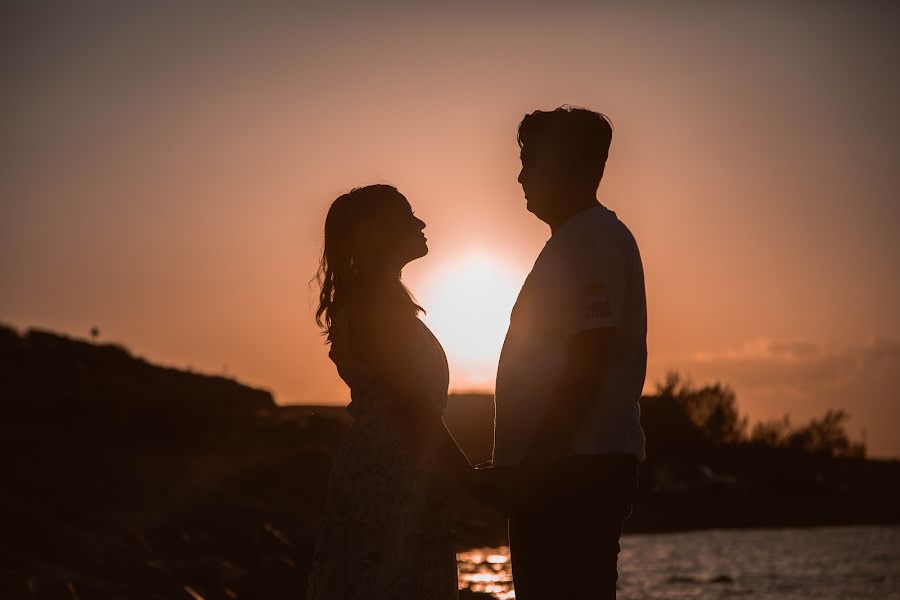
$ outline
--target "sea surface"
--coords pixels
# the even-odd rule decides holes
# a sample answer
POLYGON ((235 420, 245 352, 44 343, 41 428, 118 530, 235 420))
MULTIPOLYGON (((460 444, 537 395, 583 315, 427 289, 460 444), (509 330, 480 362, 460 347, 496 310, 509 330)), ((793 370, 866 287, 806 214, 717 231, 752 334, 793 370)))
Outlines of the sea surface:
MULTIPOLYGON (((712 530, 681 533, 628 535, 622 537, 619 561, 619 600, 756 598, 825 599, 900 599, 900 527, 894 526, 846 527, 733 530, 712 530)), ((459 587, 489 593, 500 600, 515 598, 508 547, 479 548, 458 554, 459 587)), ((585 574, 566 570, 566 548, 558 548, 548 554, 548 569, 555 570, 559 578, 585 578, 585 574)))

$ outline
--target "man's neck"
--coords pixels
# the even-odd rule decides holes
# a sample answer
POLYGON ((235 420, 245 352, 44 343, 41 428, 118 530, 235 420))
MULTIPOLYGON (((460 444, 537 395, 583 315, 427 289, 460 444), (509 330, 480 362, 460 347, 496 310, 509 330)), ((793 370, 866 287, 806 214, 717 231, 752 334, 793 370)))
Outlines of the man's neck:
POLYGON ((554 215, 546 221, 551 229, 551 235, 556 233, 563 224, 575 215, 600 205, 599 201, 597 200, 596 196, 587 196, 579 198, 565 206, 565 209, 554 215))

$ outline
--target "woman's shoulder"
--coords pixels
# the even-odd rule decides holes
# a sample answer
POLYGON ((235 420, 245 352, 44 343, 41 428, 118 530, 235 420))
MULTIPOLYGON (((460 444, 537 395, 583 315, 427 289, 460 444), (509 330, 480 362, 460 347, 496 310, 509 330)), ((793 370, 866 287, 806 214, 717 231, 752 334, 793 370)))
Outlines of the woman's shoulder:
POLYGON ((379 298, 355 298, 342 304, 334 313, 329 333, 329 340, 333 350, 337 346, 347 349, 353 348, 364 353, 366 349, 386 351, 397 344, 401 344, 413 333, 416 319, 414 315, 398 310, 396 306, 379 298))

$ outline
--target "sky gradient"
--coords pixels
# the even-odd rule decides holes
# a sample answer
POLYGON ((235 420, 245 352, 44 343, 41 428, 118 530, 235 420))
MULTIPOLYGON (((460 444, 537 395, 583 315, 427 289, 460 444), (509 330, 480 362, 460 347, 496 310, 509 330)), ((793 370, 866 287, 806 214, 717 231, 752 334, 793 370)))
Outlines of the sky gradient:
POLYGON ((796 422, 838 407, 852 414, 851 434, 866 436, 872 455, 900 456, 900 316, 900 242, 900 118, 900 45, 894 32, 900 10, 894 3, 699 3, 590 6, 586 3, 426 6, 396 3, 374 7, 340 2, 314 8, 276 3, 10 3, 2 5, 0 148, 0 320, 17 327, 40 326, 86 337, 91 326, 152 361, 227 375, 271 389, 280 403, 341 403, 348 399, 315 326, 309 283, 321 248, 323 218, 332 199, 352 187, 381 181, 396 184, 428 226, 430 255, 408 266, 403 278, 430 312, 428 319, 449 350, 454 389, 489 388, 503 329, 502 316, 550 231, 525 211, 518 176, 517 123, 526 112, 569 102, 609 114, 616 129, 599 198, 633 230, 643 253, 649 305, 649 391, 667 370, 678 369, 700 382, 720 380, 733 386, 751 421, 790 413, 796 422), (459 316, 462 309, 483 319, 469 338, 459 316))

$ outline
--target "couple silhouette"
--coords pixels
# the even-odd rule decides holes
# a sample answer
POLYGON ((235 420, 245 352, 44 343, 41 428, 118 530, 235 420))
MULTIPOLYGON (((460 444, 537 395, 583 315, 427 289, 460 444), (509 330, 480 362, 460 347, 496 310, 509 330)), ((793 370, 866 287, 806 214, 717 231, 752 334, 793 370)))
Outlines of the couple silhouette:
POLYGON ((400 279, 403 266, 428 253, 425 225, 402 194, 389 184, 356 188, 333 201, 325 221, 324 249, 317 278, 321 288, 316 319, 327 335, 332 360, 351 391, 350 412, 354 418, 335 456, 310 577, 308 600, 436 600, 457 598, 457 570, 449 519, 449 501, 462 488, 507 514, 516 599, 615 598, 620 535, 633 501, 645 445, 638 404, 646 372, 646 300, 642 266, 637 244, 624 224, 596 199, 613 133, 606 116, 583 108, 565 107, 530 113, 519 124, 517 137, 522 167, 519 176, 528 211, 551 227, 551 235, 523 285, 513 310, 498 367, 493 461, 474 468, 443 423, 450 375, 441 344, 417 316, 422 310, 400 279), (552 565, 562 559, 581 578, 570 580, 555 579, 552 565))

